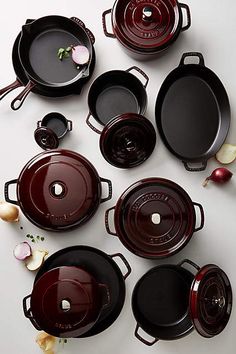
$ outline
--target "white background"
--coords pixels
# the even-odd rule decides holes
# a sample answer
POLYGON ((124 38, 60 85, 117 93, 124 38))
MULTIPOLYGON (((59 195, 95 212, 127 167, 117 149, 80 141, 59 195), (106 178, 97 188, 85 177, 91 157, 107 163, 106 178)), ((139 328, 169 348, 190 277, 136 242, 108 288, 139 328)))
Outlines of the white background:
MULTIPOLYGON (((98 145, 98 136, 86 126, 85 119, 88 112, 87 100, 88 84, 80 96, 57 99, 45 99, 30 93, 23 107, 17 112, 11 110, 9 104, 16 95, 17 90, 7 96, 0 104, 0 116, 1 130, 0 145, 1 149, 0 158, 0 198, 3 199, 3 186, 6 181, 17 178, 26 162, 41 151, 34 141, 33 134, 37 121, 50 111, 59 111, 74 122, 74 131, 61 143, 61 147, 77 151, 86 156, 95 166, 101 176, 112 180, 114 187, 113 200, 102 205, 92 221, 81 228, 71 232, 60 235, 39 230, 29 223, 22 215, 20 224, 14 225, 1 222, 0 271, 0 349, 1 353, 16 354, 34 354, 42 352, 35 343, 36 331, 24 316, 22 309, 22 298, 31 292, 34 276, 13 258, 12 252, 15 245, 24 240, 27 233, 43 235, 47 239, 36 247, 46 248, 52 253, 66 246, 81 244, 97 247, 108 253, 121 252, 127 257, 133 269, 132 275, 127 279, 127 294, 125 306, 118 320, 105 332, 90 339, 72 340, 65 346, 64 353, 113 354, 123 353, 196 354, 202 353, 215 354, 235 354, 236 336, 236 318, 234 309, 228 325, 222 334, 212 339, 204 339, 195 332, 183 339, 172 342, 160 342, 150 349, 134 338, 135 321, 131 312, 130 301, 133 287, 142 274, 156 264, 165 263, 175 263, 187 257, 201 265, 215 263, 224 269, 230 278, 235 293, 236 287, 235 271, 236 267, 236 217, 236 179, 226 186, 221 188, 212 184, 204 190, 201 185, 202 181, 217 165, 213 158, 206 171, 201 173, 190 173, 185 170, 181 162, 170 155, 158 137, 158 143, 152 156, 145 164, 132 170, 123 171, 112 167, 102 158, 98 145), (127 251, 117 239, 107 235, 104 226, 104 213, 107 208, 114 205, 122 192, 132 183, 143 177, 158 176, 171 179, 183 186, 194 201, 202 203, 206 216, 205 228, 194 236, 188 246, 176 256, 159 263, 139 258, 127 251), (20 230, 22 224, 24 229, 20 230)), ((102 31, 101 16, 103 11, 112 7, 114 0, 69 0, 45 0, 35 1, 23 0, 17 1, 10 0, 5 1, 0 13, 0 50, 1 59, 0 82, 2 87, 16 79, 11 62, 11 51, 15 38, 26 19, 55 14, 71 17, 76 16, 82 19, 95 35, 96 41, 97 64, 93 78, 110 69, 126 69, 135 64, 140 66, 151 78, 148 87, 149 103, 146 115, 154 124, 154 110, 156 96, 162 82, 169 72, 177 66, 184 51, 199 51, 203 53, 206 65, 216 72, 223 82, 229 95, 232 109, 232 123, 228 141, 236 144, 236 125, 235 121, 236 107, 235 97, 236 87, 235 72, 236 54, 235 43, 236 25, 235 20, 236 2, 232 0, 188 0, 192 15, 192 27, 180 36, 177 42, 161 58, 148 62, 137 62, 128 56, 119 45, 117 40, 106 38, 102 31)), ((236 163, 230 166, 231 170, 236 172, 236 163)))

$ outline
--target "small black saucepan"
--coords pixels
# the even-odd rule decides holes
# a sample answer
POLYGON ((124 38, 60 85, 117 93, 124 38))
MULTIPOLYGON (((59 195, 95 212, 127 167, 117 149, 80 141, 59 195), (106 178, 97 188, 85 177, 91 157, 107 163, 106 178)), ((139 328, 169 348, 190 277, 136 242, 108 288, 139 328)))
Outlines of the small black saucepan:
POLYGON ((232 308, 232 290, 229 279, 223 270, 216 265, 212 264, 208 264, 201 268, 189 260, 185 260, 177 265, 172 265, 168 264, 155 267, 150 270, 139 280, 134 289, 132 299, 132 307, 134 316, 137 322, 135 336, 143 343, 150 346, 154 344, 159 340, 172 340, 180 338, 187 335, 195 328, 202 337, 210 338, 215 336, 222 332, 226 326, 229 320, 232 308), (142 337, 140 333, 140 328, 155 339, 150 341, 142 337), (186 263, 194 267, 196 274, 194 274, 182 266, 186 263))
POLYGON ((230 105, 227 93, 222 83, 215 73, 205 66, 202 53, 183 53, 179 66, 170 73, 163 83, 157 97, 155 114, 157 126, 164 143, 171 153, 181 160, 188 171, 204 171, 207 165, 207 160, 215 155, 225 141, 230 125, 230 105), (188 57, 194 57, 198 59, 198 64, 186 63, 188 57), (196 166, 200 164, 200 167, 196 166))
POLYGON ((59 144, 59 140, 63 138, 68 132, 72 130, 72 121, 65 118, 61 113, 55 112, 51 112, 45 116, 42 120, 37 122, 37 128, 34 133, 35 140, 39 146, 45 150, 58 148, 59 144))
POLYGON ((126 70, 113 70, 104 73, 95 80, 91 86, 89 91, 88 98, 89 114, 86 121, 89 127, 99 134, 101 132, 93 126, 90 122, 91 115, 100 125, 106 125, 112 118, 128 113, 134 113, 143 115, 145 113, 147 104, 147 97, 146 88, 149 81, 148 76, 139 68, 134 66, 126 70), (143 76, 145 80, 144 84, 135 76, 130 72, 135 71, 143 76))
POLYGON ((20 108, 30 91, 33 91, 36 87, 40 87, 46 91, 55 92, 50 96, 57 96, 57 92, 61 97, 60 90, 66 93, 76 91, 77 87, 81 80, 87 79, 91 75, 90 66, 93 65, 94 55, 93 45, 95 41, 93 34, 86 28, 82 21, 76 18, 68 18, 61 16, 46 16, 27 24, 22 27, 22 32, 18 46, 18 53, 21 65, 28 79, 28 82, 24 90, 13 100, 11 105, 12 109, 16 110, 20 108), (59 48, 71 46, 69 45, 83 45, 87 47, 90 53, 90 58, 87 64, 78 69, 76 65, 69 59, 59 60, 57 53, 59 48))

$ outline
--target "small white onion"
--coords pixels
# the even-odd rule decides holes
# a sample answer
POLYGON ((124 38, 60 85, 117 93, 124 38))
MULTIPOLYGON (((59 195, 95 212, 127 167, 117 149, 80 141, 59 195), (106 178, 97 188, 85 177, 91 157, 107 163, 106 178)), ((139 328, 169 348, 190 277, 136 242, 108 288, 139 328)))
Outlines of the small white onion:
POLYGON ((28 270, 33 271, 35 271, 39 269, 43 263, 45 259, 45 258, 48 254, 48 251, 42 250, 33 250, 32 253, 31 257, 27 258, 25 263, 28 270))
POLYGON ((216 160, 222 164, 229 164, 233 162, 236 158, 236 145, 227 144, 223 144, 223 145, 216 155, 216 160))
POLYGON ((5 221, 10 222, 18 222, 19 220, 19 209, 15 205, 8 203, 4 202, 0 202, 0 218, 5 221))
POLYGON ((23 242, 19 244, 18 244, 15 248, 13 252, 16 259, 22 261, 26 260, 27 258, 31 256, 32 252, 31 246, 27 243, 29 242, 23 242))
POLYGON ((72 58, 75 63, 79 65, 84 65, 88 63, 90 56, 89 50, 85 46, 77 45, 79 46, 72 47, 72 58))

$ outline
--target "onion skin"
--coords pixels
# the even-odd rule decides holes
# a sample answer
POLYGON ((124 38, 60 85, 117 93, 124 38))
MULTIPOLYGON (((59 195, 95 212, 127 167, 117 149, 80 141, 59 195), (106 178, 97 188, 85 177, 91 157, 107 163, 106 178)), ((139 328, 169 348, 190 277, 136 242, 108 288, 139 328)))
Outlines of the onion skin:
POLYGON ((233 173, 227 169, 225 168, 216 168, 209 177, 207 177, 203 183, 203 187, 206 187, 209 181, 212 181, 218 184, 223 184, 229 182, 233 175, 233 173))
POLYGON ((3 221, 10 222, 18 222, 19 220, 19 208, 12 204, 4 202, 0 202, 0 217, 3 221))

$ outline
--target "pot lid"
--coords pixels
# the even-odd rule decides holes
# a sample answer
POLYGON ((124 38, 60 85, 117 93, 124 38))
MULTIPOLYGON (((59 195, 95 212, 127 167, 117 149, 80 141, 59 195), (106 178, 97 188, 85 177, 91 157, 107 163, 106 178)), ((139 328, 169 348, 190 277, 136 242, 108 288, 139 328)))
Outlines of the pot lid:
POLYGON ((111 164, 120 168, 130 168, 141 164, 150 156, 154 149, 156 142, 156 133, 151 123, 144 117, 138 114, 132 113, 128 113, 117 117, 107 124, 102 132, 100 140, 100 149, 105 159, 111 164))
POLYGON ((222 332, 229 320, 232 307, 232 291, 229 279, 225 273, 217 265, 206 265, 198 272, 193 282, 190 293, 190 310, 193 323, 198 333, 204 337, 212 337, 222 332))
POLYGON ((72 267, 63 267, 55 268, 47 272, 35 283, 31 297, 31 308, 33 317, 43 330, 52 335, 59 337, 70 337, 76 335, 80 335, 84 333, 92 327, 96 321, 102 309, 102 301, 99 286, 91 275, 82 269, 70 266, 72 267))
POLYGON ((97 172, 91 163, 81 155, 68 150, 53 150, 41 153, 28 162, 28 163, 23 169, 19 177, 17 185, 17 194, 19 205, 27 218, 38 227, 49 230, 56 231, 66 230, 80 225, 90 219, 96 211, 100 203, 101 191, 101 182, 97 172))
POLYGON ((146 0, 142 1, 136 0, 125 0, 123 1, 117 0, 113 10, 113 25, 116 36, 123 44, 134 49, 139 49, 146 52, 156 50, 158 50, 173 38, 177 31, 180 19, 180 12, 178 6, 178 2, 175 0, 146 0))
POLYGON ((58 148, 59 144, 59 140, 56 134, 52 129, 45 127, 40 127, 36 129, 34 133, 35 140, 40 147, 45 150, 55 149, 58 148))
POLYGON ((136 182, 124 192, 118 201, 115 210, 115 228, 120 239, 127 248, 132 252, 140 256, 148 258, 160 258, 169 256, 175 253, 185 246, 192 236, 195 226, 195 222, 196 216, 192 201, 186 192, 178 185, 170 180, 159 178, 150 178, 136 182))

